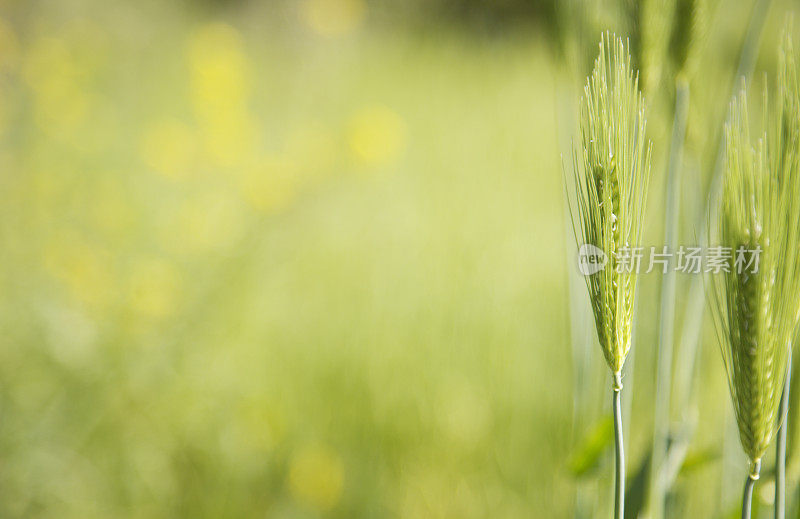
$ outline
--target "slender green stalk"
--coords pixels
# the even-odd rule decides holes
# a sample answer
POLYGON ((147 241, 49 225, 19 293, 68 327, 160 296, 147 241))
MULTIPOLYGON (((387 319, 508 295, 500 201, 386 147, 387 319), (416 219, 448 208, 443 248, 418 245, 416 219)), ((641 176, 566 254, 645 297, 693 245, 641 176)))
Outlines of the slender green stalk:
POLYGON ((774 517, 777 519, 784 519, 785 515, 786 456, 786 449, 788 422, 787 420, 788 412, 791 376, 792 356, 792 352, 790 347, 788 355, 786 376, 778 414, 780 422, 777 434, 776 449, 776 471, 774 517))
POLYGON ((746 478, 744 489, 742 512, 741 519, 750 519, 751 515, 752 502, 752 498, 755 481, 759 479, 760 467, 760 460, 756 460, 753 464, 751 472, 746 478))
MULTIPOLYGON (((676 288, 676 270, 670 265, 662 279, 659 327, 659 344, 656 380, 656 394, 653 443, 650 486, 650 505, 651 517, 657 519, 663 515, 664 499, 666 490, 661 472, 668 448, 672 367, 676 288)), ((668 164, 665 215, 665 244, 671 252, 677 248, 678 235, 678 227, 680 172, 689 101, 689 84, 684 80, 679 78, 676 82, 676 95, 672 139, 668 164)))
POLYGON ((612 389, 612 408, 614 420, 615 444, 615 460, 616 464, 615 479, 615 513, 614 517, 617 519, 624 519, 625 485, 625 469, 623 432, 621 410, 621 395, 622 385, 620 372, 614 373, 614 383, 612 389))

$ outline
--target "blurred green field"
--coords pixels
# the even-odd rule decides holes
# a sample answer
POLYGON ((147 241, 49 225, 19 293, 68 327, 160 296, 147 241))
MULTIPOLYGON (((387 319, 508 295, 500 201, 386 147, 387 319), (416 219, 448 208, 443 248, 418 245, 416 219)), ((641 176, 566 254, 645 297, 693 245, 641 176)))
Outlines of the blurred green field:
POLYGON ((368 29, 359 2, 342 2, 339 10, 325 11, 325 2, 307 3, 283 23, 252 13, 246 16, 202 15, 176 5, 75 2, 6 5, 0 28, 0 194, 2 246, 0 277, 0 515, 4 517, 273 517, 562 517, 573 507, 565 461, 569 454, 571 409, 563 203, 557 144, 554 69, 545 44, 536 33, 499 38, 472 37, 454 30, 431 35, 368 29))
MULTIPOLYGON (((212 1, 0 0, 0 511, 0 517, 108 518, 378 518, 425 519, 610 517, 613 461, 609 441, 609 375, 601 360, 582 280, 576 274, 560 161, 576 131, 575 110, 586 71, 555 37, 570 24, 546 18, 558 2, 471 2, 410 3, 404 8, 380 0, 212 1), (504 24, 474 23, 492 11, 504 24), (445 24, 441 18, 457 7, 465 11, 445 24)), ((671 409, 672 421, 697 424, 670 502, 675 517, 727 517, 738 508, 744 467, 714 334, 707 328, 702 335, 690 409, 671 409)), ((694 243, 741 45, 754 3, 721 3, 692 88, 681 197, 681 242, 694 243)), ((630 497, 641 498, 652 441, 659 276, 642 276, 633 353, 625 366, 625 415, 630 497)), ((674 93, 667 86, 647 93, 649 130, 656 143, 645 245, 662 240, 664 174, 674 93)), ((775 1, 756 57, 756 74, 774 68, 775 47, 788 3, 775 1)), ((756 506, 769 505, 774 490, 771 458, 758 487, 756 506)), ((678 341, 681 336, 688 278, 678 278, 678 341)), ((800 441, 791 443, 790 481, 800 479, 800 441)), ((587 29, 578 35, 594 50, 597 36, 587 29)))

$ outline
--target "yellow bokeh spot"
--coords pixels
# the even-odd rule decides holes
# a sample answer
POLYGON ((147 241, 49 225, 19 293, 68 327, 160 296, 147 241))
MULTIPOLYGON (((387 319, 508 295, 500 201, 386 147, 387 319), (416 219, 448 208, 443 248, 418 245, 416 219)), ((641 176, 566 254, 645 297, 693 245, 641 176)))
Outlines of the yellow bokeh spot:
POLYGON ((311 445, 303 448, 291 459, 289 478, 290 489, 294 498, 319 511, 327 511, 333 508, 338 502, 341 496, 344 482, 344 472, 342 464, 338 456, 327 448, 317 445, 311 445))
POLYGON ((27 50, 22 69, 25 81, 35 90, 47 89, 51 86, 49 82, 55 79, 74 80, 78 74, 78 69, 66 42, 62 39, 48 36, 44 36, 34 40, 27 50))
POLYGON ((146 165, 158 172, 172 179, 184 179, 190 176, 195 163, 195 159, 198 147, 195 136, 191 127, 181 121, 173 119, 163 119, 152 124, 143 135, 140 148, 142 157, 146 165))
POLYGON ((214 116, 217 109, 235 107, 242 103, 249 91, 250 83, 249 65, 241 36, 237 30, 227 24, 214 23, 202 27, 192 35, 189 43, 188 54, 191 69, 192 91, 195 108, 205 115, 214 116))
POLYGON ((51 133, 65 134, 74 131, 85 119, 89 106, 89 97, 86 87, 81 84, 83 73, 63 40, 47 37, 36 40, 30 48, 24 61, 23 70, 24 78, 33 91, 34 96, 34 115, 39 126, 51 133))
POLYGON ((93 307, 101 307, 107 305, 113 296, 112 288, 115 282, 112 265, 112 258, 108 251, 90 245, 72 233, 66 233, 71 235, 57 238, 47 245, 44 256, 45 266, 50 273, 67 287, 72 295, 79 301, 93 307))
POLYGON ((191 76, 191 95, 194 111, 200 124, 205 146, 211 157, 218 165, 229 166, 236 165, 254 143, 257 130, 257 125, 251 116, 248 107, 251 77, 250 65, 240 33, 231 26, 220 23, 213 23, 200 28, 191 36, 187 51, 191 76))
POLYGON ((145 316, 156 318, 162 318, 173 314, 179 301, 181 282, 178 270, 166 260, 159 258, 147 258, 135 262, 131 270, 129 288, 129 302, 131 309, 145 316))
POLYGON ((301 4, 300 17, 310 29, 323 36, 340 36, 352 32, 363 22, 366 12, 366 5, 364 0, 304 0, 301 4))
POLYGON ((360 110, 353 118, 350 124, 349 137, 350 149, 357 161, 368 166, 377 166, 386 164, 397 157, 405 144, 405 127, 402 119, 397 113, 381 105, 360 110))
POLYGON ((215 164, 225 167, 239 167, 250 156, 255 144, 258 128, 254 119, 248 114, 243 111, 231 111, 202 125, 204 142, 204 147, 215 164))
POLYGON ((245 170, 241 183, 243 196, 255 209, 265 212, 279 211, 287 206, 294 199, 297 188, 297 175, 295 163, 289 158, 282 156, 269 156, 263 158, 256 164, 245 170))

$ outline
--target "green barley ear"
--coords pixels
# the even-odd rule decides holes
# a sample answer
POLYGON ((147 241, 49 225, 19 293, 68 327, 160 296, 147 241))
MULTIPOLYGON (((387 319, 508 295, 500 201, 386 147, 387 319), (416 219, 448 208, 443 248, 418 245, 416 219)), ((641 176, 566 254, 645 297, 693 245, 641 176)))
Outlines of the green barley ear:
POLYGON ((757 270, 732 268, 713 277, 712 294, 719 338, 742 446, 751 462, 754 481, 762 457, 775 432, 777 411, 784 381, 788 348, 797 323, 800 306, 800 265, 797 252, 800 247, 800 176, 798 170, 800 143, 797 79, 797 71, 790 40, 785 41, 781 59, 778 102, 765 131, 753 145, 750 137, 746 91, 744 87, 732 103, 729 122, 726 127, 726 169, 718 223, 719 246, 732 248, 734 258, 738 249, 759 250, 757 270))
POLYGON ((638 74, 632 69, 629 51, 621 39, 606 33, 601 40, 593 71, 586 84, 580 110, 580 141, 573 151, 573 170, 576 196, 574 212, 570 203, 574 234, 580 246, 593 246, 601 249, 607 260, 603 269, 585 276, 600 345, 613 375, 612 402, 615 436, 615 519, 624 519, 625 487, 625 470, 621 407, 621 371, 631 344, 632 317, 637 277, 635 265, 624 265, 619 258, 641 246, 642 224, 650 170, 651 146, 645 135, 644 103, 639 89, 638 74))
POLYGON ((750 139, 746 95, 744 89, 731 105, 729 124, 726 128, 727 166, 720 211, 719 232, 719 245, 735 251, 742 247, 748 251, 761 249, 759 271, 754 273, 748 269, 738 272, 735 268, 714 278, 723 357, 742 445, 753 466, 760 461, 773 434, 774 420, 780 392, 778 379, 783 375, 778 357, 783 350, 771 336, 773 317, 770 306, 771 290, 771 274, 766 264, 768 238, 766 226, 766 211, 765 188, 768 184, 769 164, 766 147, 766 135, 761 137, 754 149, 750 139))
POLYGON ((573 170, 577 194, 573 214, 573 227, 579 245, 590 244, 600 248, 609 260, 604 269, 585 278, 595 319, 598 336, 605 358, 612 372, 619 374, 630 347, 633 304, 636 290, 636 272, 618 272, 616 254, 624 249, 641 246, 642 223, 650 168, 651 146, 645 135, 644 103, 638 87, 638 74, 632 70, 630 54, 622 39, 606 33, 601 40, 593 71, 585 86, 580 111, 580 141, 573 151, 573 170))

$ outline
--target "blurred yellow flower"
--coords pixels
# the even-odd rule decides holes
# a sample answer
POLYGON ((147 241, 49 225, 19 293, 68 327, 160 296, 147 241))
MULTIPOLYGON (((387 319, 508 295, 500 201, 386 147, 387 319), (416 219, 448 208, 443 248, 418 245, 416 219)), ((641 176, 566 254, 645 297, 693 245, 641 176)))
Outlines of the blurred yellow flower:
POLYGON ((344 469, 338 456, 328 448, 318 445, 307 445, 295 454, 291 461, 289 471, 289 484, 293 497, 319 511, 327 511, 333 508, 338 502, 341 496, 344 482, 344 469))
POLYGON ((304 23, 315 32, 323 36, 339 36, 350 33, 363 22, 366 12, 366 3, 362 0, 304 0, 300 5, 300 16, 304 23))
POLYGON ((131 309, 143 315, 154 318, 162 318, 167 317, 174 313, 179 301, 181 286, 180 274, 176 268, 163 258, 153 258, 139 259, 132 265, 129 281, 129 304, 131 309))
POLYGON ((243 111, 231 111, 227 115, 218 117, 213 120, 207 120, 205 124, 201 125, 204 135, 204 147, 212 161, 219 166, 228 167, 240 167, 252 154, 258 132, 258 126, 253 118, 243 111))
POLYGON ((213 23, 199 28, 190 38, 188 53, 191 70, 193 100, 196 108, 201 114, 215 117, 217 109, 239 107, 246 99, 250 86, 250 71, 241 36, 237 30, 230 26, 222 23, 213 23))
POLYGON ((351 151, 356 159, 361 163, 368 166, 377 166, 386 164, 398 156, 405 144, 405 128, 402 118, 389 108, 382 106, 375 106, 360 110, 351 120, 349 132, 349 143, 351 151))
POLYGON ((229 166, 237 163, 253 144, 257 130, 257 125, 250 115, 247 104, 250 91, 251 74, 250 66, 241 36, 237 30, 227 24, 213 23, 200 28, 191 36, 187 50, 191 76, 191 93, 194 110, 204 134, 205 144, 213 159, 221 165, 229 166))
POLYGON ((241 182, 243 196, 255 209, 265 212, 279 211, 284 208, 294 199, 297 188, 296 164, 290 159, 284 156, 266 156, 256 164, 245 170, 241 182))
POLYGON ((178 120, 169 118, 165 118, 150 125, 142 137, 140 148, 142 157, 146 165, 158 172, 172 179, 184 179, 191 175, 198 147, 192 127, 178 120))
POLYGON ((112 288, 115 283, 115 277, 113 272, 111 255, 104 249, 90 245, 73 233, 67 233, 47 244, 44 257, 45 267, 52 275, 63 283, 77 300, 92 307, 102 307, 108 304, 113 296, 112 288))
POLYGON ((81 84, 82 73, 67 46, 66 42, 58 38, 44 37, 34 41, 25 57, 23 67, 23 77, 34 93, 34 113, 36 121, 41 128, 51 133, 66 134, 73 132, 85 118, 88 110, 89 102, 87 88, 81 84))

